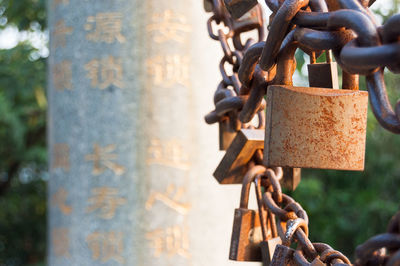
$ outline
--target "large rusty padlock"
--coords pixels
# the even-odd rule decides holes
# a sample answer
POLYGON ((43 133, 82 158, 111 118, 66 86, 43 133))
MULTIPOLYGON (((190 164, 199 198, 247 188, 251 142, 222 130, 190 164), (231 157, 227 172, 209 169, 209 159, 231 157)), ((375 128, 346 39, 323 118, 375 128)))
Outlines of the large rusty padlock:
POLYGON ((272 166, 351 170, 364 170, 364 164, 368 97, 368 92, 355 90, 331 89, 308 87, 298 87, 279 85, 268 86, 267 97, 266 126, 264 152, 264 164, 268 167, 272 166))
POLYGON ((251 183, 252 183, 257 175, 266 171, 265 167, 258 165, 252 167, 246 174, 243 180, 240 203, 240 207, 235 210, 233 227, 231 241, 229 259, 239 261, 261 261, 260 243, 263 239, 262 234, 259 215, 257 211, 248 209, 248 203, 251 183))

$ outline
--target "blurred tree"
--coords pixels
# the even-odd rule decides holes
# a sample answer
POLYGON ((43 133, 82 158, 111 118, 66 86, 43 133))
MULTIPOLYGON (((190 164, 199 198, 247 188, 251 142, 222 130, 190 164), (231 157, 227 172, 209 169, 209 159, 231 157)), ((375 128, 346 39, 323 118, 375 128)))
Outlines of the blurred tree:
MULTIPOLYGON (((0 50, 0 193, 0 255, 0 265, 35 265, 44 264, 46 247, 46 192, 44 180, 46 176, 47 167, 46 142, 46 110, 47 104, 45 94, 46 72, 46 64, 45 59, 39 56, 39 51, 27 40, 18 43, 14 48, 0 50)), ((46 19, 45 0, 0 0, 0 28, 16 27, 19 32, 37 33, 46 30, 46 19)))

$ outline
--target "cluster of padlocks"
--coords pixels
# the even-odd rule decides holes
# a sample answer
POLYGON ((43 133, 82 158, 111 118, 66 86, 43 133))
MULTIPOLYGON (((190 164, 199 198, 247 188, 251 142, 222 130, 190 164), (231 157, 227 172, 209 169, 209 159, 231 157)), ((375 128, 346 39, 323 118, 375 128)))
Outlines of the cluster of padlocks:
MULTIPOLYGON (((265 265, 329 265, 352 264, 343 254, 322 243, 312 243, 308 238, 308 216, 297 202, 282 192, 281 186, 293 191, 300 181, 301 168, 311 168, 362 171, 364 167, 368 101, 368 92, 359 90, 358 73, 363 74, 372 80, 379 75, 375 69, 361 70, 343 63, 348 56, 341 47, 354 41, 355 36, 351 29, 344 27, 348 21, 357 33, 366 25, 369 1, 309 1, 303 0, 265 1, 272 11, 268 39, 263 43, 263 19, 261 9, 256 0, 204 0, 205 10, 214 14, 207 23, 210 37, 220 41, 224 52, 220 67, 223 78, 214 96, 215 109, 206 116, 207 123, 220 123, 220 149, 227 151, 213 175, 220 184, 242 184, 240 207, 235 210, 229 259, 240 261, 263 261, 265 265), (309 87, 294 87, 292 79, 296 66, 294 54, 298 48, 311 56, 308 71, 309 87), (247 209, 251 183, 255 184, 258 210, 247 209), (260 32, 258 44, 250 38, 243 44, 241 37, 242 33, 256 29, 260 32), (332 49, 342 68, 342 86, 339 90, 337 63, 332 61, 332 49), (296 19, 313 29, 296 27, 296 19), (325 54, 325 62, 317 64, 317 57, 325 54), (231 75, 227 75, 226 62, 232 65, 231 75), (360 20, 360 25, 352 22, 351 14, 360 20), (253 126, 252 119, 258 115, 258 126, 253 126), (292 243, 297 243, 297 250, 291 248, 292 243), (223 25, 215 34, 217 25, 223 25), (339 8, 346 9, 331 13, 339 8), (228 27, 228 34, 222 30, 228 27)), ((391 120, 385 125, 388 116, 395 113, 375 94, 376 80, 371 83, 373 110, 383 126, 395 132, 396 121, 391 120), (380 118, 376 108, 382 103, 381 113, 388 109, 386 117, 380 118)), ((371 249, 367 259, 358 260, 361 265, 368 264, 368 259, 378 255, 371 249)), ((391 252, 381 256, 387 256, 386 263, 391 252)))

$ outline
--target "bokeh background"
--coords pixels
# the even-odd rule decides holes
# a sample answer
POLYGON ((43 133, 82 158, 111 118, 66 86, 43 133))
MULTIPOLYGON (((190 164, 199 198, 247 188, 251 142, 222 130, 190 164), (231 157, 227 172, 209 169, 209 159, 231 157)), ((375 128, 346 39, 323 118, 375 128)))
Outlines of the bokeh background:
MULTIPOLYGON (((48 41, 46 0, 0 0, 0 211, 0 265, 46 265, 46 182, 48 178, 46 143, 46 111, 47 107, 46 92, 46 59, 49 53, 47 47, 48 41)), ((384 232, 391 216, 399 209, 400 189, 400 137, 381 129, 370 111, 368 118, 366 167, 364 172, 356 172, 317 170, 304 170, 301 184, 296 191, 290 194, 301 203, 309 215, 311 240, 328 243, 352 258, 356 246, 375 234, 384 232)), ((373 8, 377 18, 382 23, 390 16, 399 12, 400 1, 396 0, 376 1, 373 8)), ((400 96, 400 77, 386 72, 386 83, 393 104, 400 96)), ((298 86, 306 83, 306 72, 307 56, 300 52, 296 56, 298 64, 296 79, 298 86)), ((364 78, 361 78, 361 89, 365 88, 364 78)), ((207 35, 205 26, 202 34, 207 35)))

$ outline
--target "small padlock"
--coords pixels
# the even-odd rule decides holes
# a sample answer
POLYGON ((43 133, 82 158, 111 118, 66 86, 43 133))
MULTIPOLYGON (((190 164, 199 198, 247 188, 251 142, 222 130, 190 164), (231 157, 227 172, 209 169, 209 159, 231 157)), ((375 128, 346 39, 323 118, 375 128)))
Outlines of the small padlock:
POLYGON ((278 244, 275 249, 274 255, 270 265, 273 266, 295 266, 296 264, 294 260, 294 254, 295 250, 289 247, 282 245, 278 244))
POLYGON ((220 150, 226 150, 230 145, 235 137, 237 133, 234 129, 232 129, 229 119, 231 118, 227 118, 219 122, 219 138, 220 150))
MULTIPOLYGON (((234 120, 237 120, 237 116, 235 117, 234 111, 232 111, 227 113, 227 114, 220 118, 219 125, 219 146, 220 150, 226 150, 230 145, 236 135, 238 129, 234 128, 234 120)), ((220 82, 216 91, 214 95, 214 104, 217 105, 221 101, 228 98, 235 97, 236 93, 232 90, 227 88, 223 82, 220 82)))
POLYGON ((248 209, 248 203, 251 183, 252 183, 257 175, 266 171, 265 167, 257 165, 251 168, 246 174, 243 180, 240 203, 240 208, 235 209, 233 228, 232 233, 230 249, 229 259, 239 261, 261 261, 260 243, 263 239, 262 234, 259 215, 257 211, 248 209))
MULTIPOLYGON (((258 4, 256 4, 248 11, 244 13, 241 17, 236 19, 231 16, 229 17, 227 21, 228 26, 235 32, 235 36, 243 32, 262 28, 263 22, 262 7, 258 4)), ((251 0, 245 0, 245 1, 254 2, 251 0)), ((243 0, 239 0, 239 2, 243 1, 243 0)), ((235 1, 238 2, 237 0, 235 1)))
POLYGON ((243 182, 243 177, 246 173, 248 169, 248 163, 251 159, 255 152, 259 149, 263 149, 264 143, 264 130, 260 129, 241 129, 236 135, 231 144, 228 148, 225 155, 215 171, 213 175, 217 180, 221 184, 239 184, 243 182))
POLYGON ((326 63, 316 63, 316 57, 315 52, 312 52, 310 59, 311 64, 308 64, 308 72, 309 86, 312 87, 328 88, 339 89, 338 74, 337 67, 337 63, 332 61, 331 49, 325 52, 326 58, 326 63))
POLYGON ((301 180, 301 168, 297 168, 285 167, 283 169, 283 176, 281 180, 280 181, 281 186, 291 191, 294 191, 297 187, 299 184, 301 180))
POLYGON ((224 0, 225 5, 227 9, 231 15, 234 19, 237 19, 241 17, 259 3, 258 2, 257 0, 224 0))
POLYGON ((272 229, 271 231, 271 226, 268 226, 268 222, 271 224, 276 222, 270 216, 267 220, 267 212, 264 207, 262 198, 261 181, 259 177, 256 177, 255 182, 256 195, 258 206, 258 211, 260 219, 261 229, 263 239, 260 243, 260 250, 261 250, 263 266, 269 266, 272 260, 275 248, 278 244, 282 244, 281 238, 277 236, 275 231, 275 236, 272 229))

